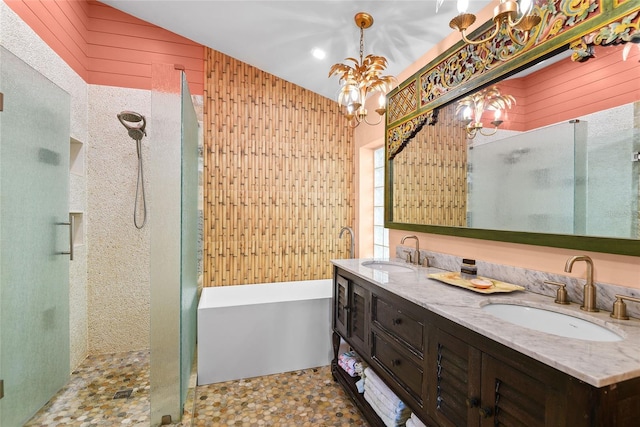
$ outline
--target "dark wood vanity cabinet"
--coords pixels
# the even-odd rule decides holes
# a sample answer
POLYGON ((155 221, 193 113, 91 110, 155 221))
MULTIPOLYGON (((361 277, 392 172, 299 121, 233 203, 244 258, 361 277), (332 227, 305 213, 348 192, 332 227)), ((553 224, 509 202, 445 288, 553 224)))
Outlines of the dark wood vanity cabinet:
MULTIPOLYGON (((429 426, 471 427, 510 426, 604 427, 609 426, 631 427, 640 425, 640 377, 601 388, 597 388, 457 324, 337 267, 334 276, 334 356, 337 360, 339 340, 341 336, 407 405, 429 426)), ((384 425, 356 389, 354 383, 341 373, 334 359, 332 369, 335 377, 343 386, 372 425, 384 425)))
POLYGON ((433 328, 431 332, 428 367, 428 371, 435 373, 435 378, 428 383, 428 401, 427 414, 441 426, 493 426, 497 425, 530 427, 555 425, 560 426, 579 424, 567 424, 563 413, 567 400, 567 388, 562 376, 558 376, 552 369, 544 366, 530 367, 521 366, 517 368, 507 362, 503 358, 499 359, 438 328, 433 328))

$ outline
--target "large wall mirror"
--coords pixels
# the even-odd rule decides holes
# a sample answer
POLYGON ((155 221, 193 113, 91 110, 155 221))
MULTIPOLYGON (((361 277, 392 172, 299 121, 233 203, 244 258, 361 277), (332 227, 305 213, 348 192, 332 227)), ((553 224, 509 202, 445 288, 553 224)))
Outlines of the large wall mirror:
POLYGON ((432 111, 426 123, 403 142, 403 148, 389 157, 386 170, 386 226, 390 228, 512 242, 640 256, 640 33, 627 41, 588 47, 588 60, 576 61, 576 50, 569 49, 570 42, 554 48, 552 52, 521 64, 497 79, 488 79, 469 92, 460 90, 432 111), (486 100, 501 97, 504 101, 492 104, 486 100), (483 108, 474 109, 482 100, 487 101, 483 108))

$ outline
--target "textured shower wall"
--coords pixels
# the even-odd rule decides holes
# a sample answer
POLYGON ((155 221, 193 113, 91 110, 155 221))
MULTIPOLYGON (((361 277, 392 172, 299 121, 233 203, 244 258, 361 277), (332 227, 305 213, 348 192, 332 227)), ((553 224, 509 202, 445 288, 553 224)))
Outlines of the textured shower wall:
MULTIPOLYGON (((150 302, 149 273, 150 229, 148 225, 139 231, 133 224, 133 214, 137 175, 137 162, 136 145, 115 116, 122 110, 131 110, 143 114, 150 123, 151 92, 145 90, 89 85, 89 103, 91 107, 89 118, 89 136, 91 145, 87 153, 88 169, 88 195, 89 217, 88 238, 90 255, 88 265, 89 353, 97 354, 145 349, 149 347, 149 306, 150 302)), ((146 137, 142 139, 144 165, 149 165, 149 148, 151 138, 146 137)), ((147 169, 144 185, 149 188, 147 169)))
MULTIPOLYGON (((137 158, 135 145, 117 119, 116 114, 124 109, 135 110, 149 116, 150 100, 150 63, 159 61, 180 63, 185 66, 192 92, 202 94, 202 47, 163 29, 143 22, 98 2, 69 0, 42 2, 14 0, 10 5, 0 0, 0 43, 52 81, 71 94, 71 137, 83 143, 85 159, 84 173, 70 176, 70 210, 83 212, 85 235, 84 245, 75 247, 75 259, 70 266, 70 309, 71 369, 75 368, 87 355, 149 348, 149 244, 148 229, 139 232, 133 225, 133 206, 135 193, 137 158), (143 61, 138 55, 132 63, 126 54, 131 43, 122 42, 123 38, 135 41, 138 50, 145 53, 143 61), (143 89, 125 89, 108 86, 88 85, 79 73, 84 74, 90 83, 113 84, 143 89), (85 55, 90 49, 92 53, 91 58, 85 55), (74 60, 72 51, 80 55, 74 60)), ((202 108, 202 95, 193 97, 202 108)), ((147 155, 148 138, 144 138, 144 150, 147 155)))
MULTIPOLYGON (((86 151, 88 138, 87 117, 88 104, 86 83, 28 26, 4 2, 0 2, 0 44, 69 93, 71 97, 71 137, 84 144, 86 151)), ((88 350, 87 273, 87 244, 75 247, 74 261, 70 263, 70 365, 71 371, 86 358, 88 350)), ((87 202, 86 191, 87 179, 86 173, 70 175, 70 211, 86 211, 87 202)))

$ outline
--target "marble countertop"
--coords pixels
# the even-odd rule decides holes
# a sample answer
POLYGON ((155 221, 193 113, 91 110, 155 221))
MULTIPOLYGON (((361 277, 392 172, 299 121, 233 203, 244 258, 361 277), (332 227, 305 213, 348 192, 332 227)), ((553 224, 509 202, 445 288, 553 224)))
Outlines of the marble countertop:
MULTIPOLYGON (((526 291, 508 293, 482 294, 450 285, 428 278, 428 274, 445 271, 437 268, 425 268, 413 266, 405 272, 386 272, 363 266, 362 262, 372 259, 342 259, 331 261, 334 265, 454 322, 596 387, 602 387, 640 376, 640 320, 632 318, 628 320, 617 320, 610 317, 608 312, 587 313, 579 309, 579 304, 561 305, 554 303, 554 298, 526 291), (598 342, 562 337, 519 326, 499 319, 480 308, 488 303, 507 303, 531 306, 572 315, 606 327, 624 338, 620 341, 610 342, 598 342)), ((411 266, 398 260, 398 265, 411 266)))

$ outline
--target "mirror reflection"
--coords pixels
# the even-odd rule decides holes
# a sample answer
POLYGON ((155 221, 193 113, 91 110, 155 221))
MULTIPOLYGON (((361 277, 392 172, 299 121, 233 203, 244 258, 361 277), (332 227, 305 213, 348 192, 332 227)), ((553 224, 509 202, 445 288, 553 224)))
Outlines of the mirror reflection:
POLYGON ((392 222, 400 224, 415 224, 635 239, 639 239, 640 121, 640 44, 631 44, 597 48, 596 57, 582 63, 572 61, 567 53, 484 88, 484 101, 473 100, 471 94, 440 109, 437 124, 423 128, 391 162, 391 186, 392 222))

